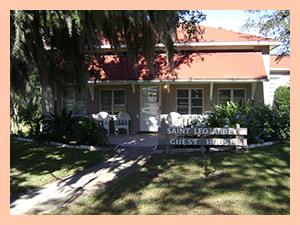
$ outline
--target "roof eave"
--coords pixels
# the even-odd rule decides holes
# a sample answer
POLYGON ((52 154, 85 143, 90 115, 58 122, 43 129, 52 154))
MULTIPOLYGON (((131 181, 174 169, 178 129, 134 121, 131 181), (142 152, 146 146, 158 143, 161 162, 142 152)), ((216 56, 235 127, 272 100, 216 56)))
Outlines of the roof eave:
MULTIPOLYGON (((174 43, 174 46, 196 46, 194 47, 200 46, 198 47, 205 46, 277 46, 281 45, 281 42, 279 41, 232 41, 228 42, 202 42, 184 43, 174 43)), ((157 44, 160 45, 162 44, 157 44)))
MULTIPOLYGON (((176 48, 185 49, 200 49, 204 48, 223 47, 231 47, 238 48, 236 47, 244 48, 248 48, 260 46, 270 46, 271 50, 281 45, 283 43, 279 41, 237 41, 235 42, 200 42, 180 43, 174 43, 175 50, 176 48)), ((112 47, 111 45, 107 44, 106 45, 96 46, 94 47, 105 51, 110 51, 112 47)), ((165 49, 165 45, 161 43, 159 43, 155 45, 156 50, 163 50, 165 49)), ((122 51, 126 51, 126 44, 122 44, 119 49, 122 51)))
POLYGON ((247 83, 264 82, 269 80, 266 78, 259 78, 257 79, 165 79, 145 80, 96 80, 92 81, 90 80, 86 82, 89 84, 99 84, 99 85, 103 84, 107 84, 111 85, 116 84, 120 85, 121 84, 131 84, 150 83, 154 84, 165 83, 178 83, 182 84, 199 83, 230 83, 234 82, 243 83, 247 83))
POLYGON ((270 68, 270 71, 275 71, 273 72, 282 71, 286 72, 290 71, 290 68, 270 68))

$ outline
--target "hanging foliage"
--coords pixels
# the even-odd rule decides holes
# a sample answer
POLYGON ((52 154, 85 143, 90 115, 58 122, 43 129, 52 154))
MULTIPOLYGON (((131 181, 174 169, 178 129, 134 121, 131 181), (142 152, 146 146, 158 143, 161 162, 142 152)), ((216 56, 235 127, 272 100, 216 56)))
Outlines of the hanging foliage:
POLYGON ((290 10, 247 10, 249 17, 245 23, 242 28, 245 31, 250 31, 251 29, 258 30, 260 34, 266 37, 271 37, 276 39, 282 41, 282 46, 279 47, 276 54, 280 54, 279 55, 276 60, 279 60, 286 55, 290 55, 290 10))
POLYGON ((10 12, 11 18, 11 91, 16 94, 23 94, 30 76, 36 68, 41 83, 62 91, 66 90, 67 83, 73 83, 79 92, 85 83, 88 75, 86 61, 93 56, 96 50, 99 51, 99 47, 103 44, 109 43, 113 54, 120 54, 120 48, 122 44, 126 44, 126 51, 129 58, 133 63, 137 63, 141 53, 145 58, 149 69, 153 71, 153 65, 155 54, 155 44, 160 43, 164 43, 170 69, 172 70, 174 50, 173 44, 176 39, 176 27, 180 19, 186 25, 182 27, 187 30, 190 38, 196 33, 202 33, 200 27, 195 25, 205 19, 205 15, 198 11, 178 10, 96 10, 84 11, 70 10, 66 11, 50 10, 39 11, 35 10, 16 10, 10 12))

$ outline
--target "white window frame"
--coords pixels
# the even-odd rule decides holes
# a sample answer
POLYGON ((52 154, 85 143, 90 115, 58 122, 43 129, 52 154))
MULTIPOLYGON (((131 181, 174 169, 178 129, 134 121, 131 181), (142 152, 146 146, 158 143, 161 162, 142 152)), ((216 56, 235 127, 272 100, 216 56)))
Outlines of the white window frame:
MULTIPOLYGON (((68 108, 72 108, 74 114, 76 115, 80 115, 84 116, 87 115, 87 90, 85 89, 81 91, 81 95, 84 95, 85 99, 84 101, 84 105, 83 105, 86 109, 86 113, 82 114, 76 114, 75 110, 74 110, 76 107, 76 90, 73 88, 67 88, 67 91, 71 91, 72 93, 73 101, 72 105, 73 105, 72 107, 68 107, 68 108)), ((61 108, 64 108, 64 99, 65 97, 63 93, 62 92, 61 108)))
POLYGON ((244 90, 245 95, 243 100, 244 100, 245 103, 246 101, 246 97, 247 95, 246 88, 219 88, 218 91, 218 104, 220 104, 220 90, 230 90, 230 101, 233 101, 234 99, 234 98, 233 94, 235 90, 244 90))
POLYGON ((179 106, 178 105, 178 97, 179 99, 181 98, 177 96, 177 91, 180 90, 188 90, 188 114, 182 114, 185 115, 203 115, 204 111, 204 88, 177 88, 176 91, 176 111, 178 111, 178 107, 181 107, 179 106), (192 104, 191 106, 192 100, 191 102, 192 98, 192 90, 201 90, 202 92, 202 106, 200 107, 201 106, 197 107, 202 109, 202 113, 200 114, 192 114, 192 104))
POLYGON ((114 91, 124 91, 124 107, 125 105, 124 111, 126 111, 126 89, 101 89, 99 92, 99 111, 104 111, 101 108, 101 91, 110 91, 111 93, 111 115, 115 115, 114 108, 115 108, 114 97, 114 91))

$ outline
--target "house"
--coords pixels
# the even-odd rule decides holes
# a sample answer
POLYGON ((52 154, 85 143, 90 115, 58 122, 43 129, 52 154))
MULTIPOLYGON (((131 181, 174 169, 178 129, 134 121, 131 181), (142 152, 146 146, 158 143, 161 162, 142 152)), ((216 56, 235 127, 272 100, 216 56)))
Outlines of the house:
POLYGON ((106 111, 112 116, 122 111, 126 111, 130 115, 131 119, 129 126, 130 132, 156 132, 160 126, 165 126, 168 113, 177 112, 187 119, 193 115, 202 115, 214 105, 229 101, 245 101, 249 99, 256 104, 263 104, 265 100, 264 88, 270 77, 270 51, 280 45, 280 41, 263 37, 203 26, 200 26, 206 30, 202 38, 189 40, 180 26, 177 30, 177 39, 175 43, 174 70, 169 72, 166 60, 166 55, 163 51, 163 44, 156 44, 157 55, 155 59, 155 65, 154 72, 150 72, 146 65, 145 59, 141 56, 137 65, 133 65, 126 57, 126 52, 120 57, 111 54, 109 44, 101 46, 102 51, 106 51, 106 55, 101 54, 95 55, 95 59, 90 63, 88 69, 92 76, 87 82, 86 90, 80 96, 70 87, 67 97, 59 93, 52 93, 49 88, 43 90, 43 111, 47 113, 51 112, 59 113, 62 107, 75 108, 75 114, 90 116, 101 111, 106 111))
POLYGON ((285 56, 279 60, 277 60, 278 55, 270 55, 270 69, 269 82, 265 82, 265 104, 269 105, 273 105, 274 97, 274 93, 276 89, 280 86, 286 86, 290 87, 290 57, 289 55, 285 56))

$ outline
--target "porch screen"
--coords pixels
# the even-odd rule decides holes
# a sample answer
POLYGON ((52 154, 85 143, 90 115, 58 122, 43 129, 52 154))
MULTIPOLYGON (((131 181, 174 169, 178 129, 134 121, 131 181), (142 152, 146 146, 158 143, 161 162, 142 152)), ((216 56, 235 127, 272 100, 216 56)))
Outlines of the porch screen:
POLYGON ((201 89, 178 89, 177 92, 177 112, 181 114, 203 114, 203 90, 201 89))
POLYGON ((100 111, 104 111, 110 114, 116 114, 118 113, 126 110, 125 105, 125 90, 101 90, 100 93, 100 111))
POLYGON ((245 93, 245 89, 219 89, 219 104, 223 104, 229 101, 238 102, 245 101, 245 97, 246 97, 245 93))
POLYGON ((74 90, 72 89, 68 89, 66 94, 63 95, 63 107, 66 108, 68 109, 66 110, 73 110, 74 114, 79 115, 86 115, 87 111, 86 100, 86 95, 85 90, 82 90, 80 94, 74 90))

